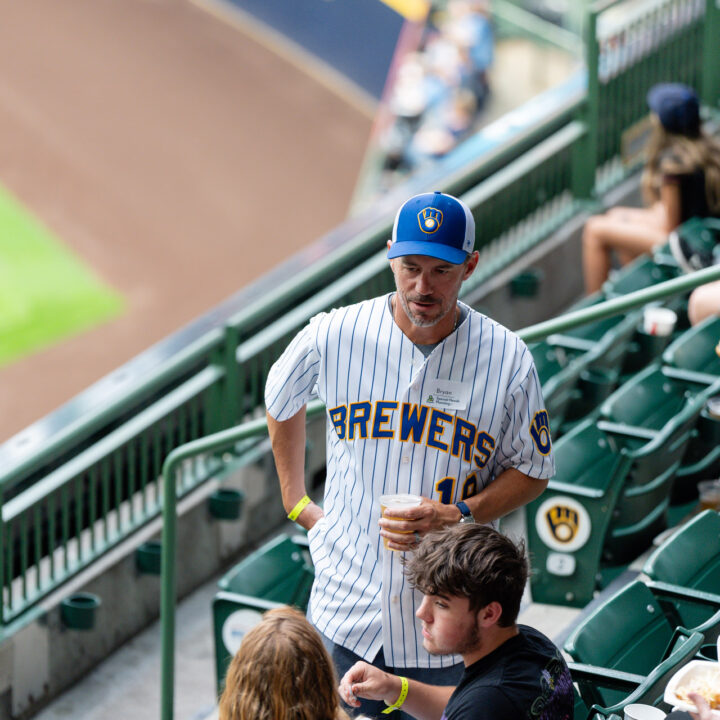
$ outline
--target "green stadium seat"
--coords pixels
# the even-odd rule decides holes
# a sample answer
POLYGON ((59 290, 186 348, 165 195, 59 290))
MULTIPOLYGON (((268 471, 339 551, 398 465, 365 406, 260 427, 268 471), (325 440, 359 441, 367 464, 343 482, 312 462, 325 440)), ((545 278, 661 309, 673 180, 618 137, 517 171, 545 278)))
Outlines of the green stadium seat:
POLYGON ((712 382, 720 376, 720 357, 715 350, 720 340, 720 317, 714 316, 685 331, 674 340, 663 353, 662 359, 665 364, 681 370, 707 375, 706 382, 712 382))
POLYGON ((307 547, 307 539, 303 536, 291 536, 280 534, 251 554, 232 569, 218 581, 218 586, 222 590, 260 598, 289 605, 295 605, 304 610, 307 606, 310 590, 314 577, 314 572, 307 547))
POLYGON ((307 538, 303 535, 291 536, 279 534, 239 563, 218 581, 220 591, 214 597, 212 606, 215 644, 217 689, 221 692, 225 674, 232 655, 237 649, 244 634, 261 619, 262 613, 268 609, 285 605, 293 605, 306 612, 314 574, 314 570, 307 546, 307 538))
POLYGON ((605 713, 620 711, 623 706, 631 702, 643 702, 654 705, 660 704, 668 679, 683 665, 690 661, 703 643, 703 635, 675 627, 668 619, 651 590, 642 581, 634 580, 602 603, 585 618, 572 633, 563 647, 574 661, 613 671, 619 671, 643 678, 637 688, 629 696, 622 690, 600 688, 597 682, 589 682, 579 677, 577 682, 580 693, 587 704, 600 706, 605 713))
MULTIPOLYGON (((545 342, 556 348, 561 348, 567 353, 583 359, 583 367, 580 372, 575 390, 565 408, 564 418, 566 422, 563 432, 571 427, 597 408, 600 403, 610 395, 617 385, 620 372, 631 340, 641 317, 641 311, 632 311, 623 315, 617 315, 587 324, 566 332, 550 335, 545 342)), ((604 296, 599 292, 574 304, 570 310, 577 310, 587 308, 604 301, 604 296)))
POLYGON ((577 387, 580 376, 587 366, 589 357, 588 353, 578 355, 567 351, 564 347, 555 346, 546 341, 531 344, 529 348, 533 356, 541 385, 546 408, 549 414, 553 436, 556 440, 560 435, 568 405, 577 395, 577 387))
POLYGON ((706 642, 714 642, 720 631, 720 515, 714 510, 704 510, 663 542, 649 557, 643 567, 643 573, 653 581, 651 585, 656 593, 664 596, 661 602, 664 606, 665 611, 676 618, 677 623, 703 633, 706 642))
MULTIPOLYGON (((601 571, 621 568, 650 546, 654 537, 666 528, 671 488, 705 399, 706 390, 690 399, 660 427, 649 428, 601 419, 588 418, 558 440, 554 449, 557 473, 541 496, 526 506, 527 534, 530 554, 533 559, 531 586, 533 601, 584 606, 603 582, 601 571)), ((625 396, 616 400, 613 394, 610 408, 620 410, 625 396)))
POLYGON ((627 294, 676 277, 682 273, 676 263, 670 262, 658 262, 658 258, 647 255, 643 255, 620 269, 612 273, 610 278, 603 285, 602 292, 607 299, 627 294))
POLYGON ((704 406, 708 398, 720 393, 720 376, 711 386, 692 380, 688 376, 657 365, 651 365, 624 383, 600 408, 598 416, 612 422, 655 430, 659 430, 687 406, 692 405, 696 408, 696 419, 672 487, 671 500, 675 505, 689 502, 697 497, 697 480, 703 477, 712 477, 716 470, 720 470, 720 421, 710 416, 704 406))

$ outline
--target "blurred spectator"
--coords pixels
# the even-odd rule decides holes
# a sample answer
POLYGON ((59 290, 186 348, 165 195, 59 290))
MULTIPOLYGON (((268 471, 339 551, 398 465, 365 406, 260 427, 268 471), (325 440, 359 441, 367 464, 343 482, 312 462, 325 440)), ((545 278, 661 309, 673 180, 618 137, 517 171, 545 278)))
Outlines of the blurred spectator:
POLYGON ((426 163, 446 155, 453 147, 472 133, 489 93, 488 75, 494 56, 494 40, 486 2, 482 0, 448 0, 443 10, 436 10, 432 15, 419 51, 407 54, 402 60, 389 102, 389 107, 394 119, 380 139, 380 147, 385 157, 384 167, 386 171, 407 173, 426 163))
POLYGON ((227 671, 224 690, 219 702, 219 720, 348 720, 348 716, 340 707, 334 668, 320 637, 302 613, 289 606, 266 611, 261 622, 246 634, 227 671))
POLYGON ((645 208, 614 208, 602 215, 591 217, 586 224, 583 236, 583 269, 586 292, 591 293, 600 289, 612 266, 613 254, 624 264, 666 242, 668 233, 691 216, 703 217, 720 214, 720 145, 702 131, 699 112, 699 100, 693 89, 681 84, 663 84, 652 87, 647 98, 653 126, 646 150, 647 158, 642 180, 645 208))

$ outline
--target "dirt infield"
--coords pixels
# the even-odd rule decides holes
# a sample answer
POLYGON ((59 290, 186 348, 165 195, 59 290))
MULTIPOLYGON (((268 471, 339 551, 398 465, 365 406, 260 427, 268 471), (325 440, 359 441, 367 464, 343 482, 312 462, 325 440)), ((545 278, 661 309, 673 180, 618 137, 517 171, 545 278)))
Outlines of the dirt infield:
POLYGON ((104 375, 224 299, 344 219, 370 132, 371 116, 248 35, 184 0, 0 0, 0 181, 107 281, 125 295, 129 308, 124 317, 0 370, 0 442, 49 412, 104 375))

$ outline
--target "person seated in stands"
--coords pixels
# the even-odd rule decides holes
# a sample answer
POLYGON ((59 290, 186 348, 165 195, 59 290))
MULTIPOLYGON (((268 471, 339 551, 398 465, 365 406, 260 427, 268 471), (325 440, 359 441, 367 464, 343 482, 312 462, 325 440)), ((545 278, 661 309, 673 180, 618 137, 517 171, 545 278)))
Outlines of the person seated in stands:
POLYGON ((336 688, 337 682, 333 664, 317 632, 301 612, 288 606, 267 611, 259 624, 248 631, 230 664, 225 679, 225 687, 219 702, 219 720, 348 720, 347 714, 342 710, 336 688))
POLYGON ((583 235, 583 269, 586 292, 591 293, 600 289, 607 278, 615 254, 620 264, 624 264, 666 242, 668 234, 681 223, 694 216, 703 217, 720 214, 720 144, 701 130, 699 100, 694 90, 686 85, 672 83, 653 86, 647 96, 653 127, 646 149, 647 158, 642 180, 642 188, 647 208, 614 208, 601 215, 590 217, 586 224, 583 235))
POLYGON ((425 535, 414 553, 405 555, 404 571, 407 581, 425 596, 415 614, 422 624, 423 645, 431 654, 462 654, 465 669, 457 688, 433 686, 393 675, 362 661, 354 664, 341 680, 340 694, 350 706, 359 706, 358 697, 380 700, 395 708, 402 706, 407 715, 422 720, 514 720, 531 717, 541 720, 570 720, 573 716, 574 702, 572 680, 567 666, 558 648, 538 630, 516 623, 528 572, 525 549, 488 525, 462 523, 425 535))

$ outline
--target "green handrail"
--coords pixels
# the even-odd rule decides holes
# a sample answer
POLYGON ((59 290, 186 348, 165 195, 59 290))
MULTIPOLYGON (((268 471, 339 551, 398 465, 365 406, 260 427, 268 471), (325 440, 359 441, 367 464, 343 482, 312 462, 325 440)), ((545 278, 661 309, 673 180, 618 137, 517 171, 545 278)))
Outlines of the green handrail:
MULTIPOLYGON (((213 434, 178 447, 168 455, 163 465, 163 510, 161 611, 162 655, 161 702, 162 720, 173 720, 174 700, 174 664, 176 517, 177 496, 175 474, 181 463, 198 455, 226 450, 243 440, 267 434, 267 422, 265 418, 259 418, 241 425, 213 434)), ((651 302, 683 293, 699 285, 720 279, 720 265, 666 281, 593 306, 565 314, 518 331, 518 335, 526 342, 540 340, 554 333, 562 332, 589 322, 616 315, 651 302)), ((325 409, 321 401, 313 401, 307 405, 307 418, 321 415, 325 409)))

